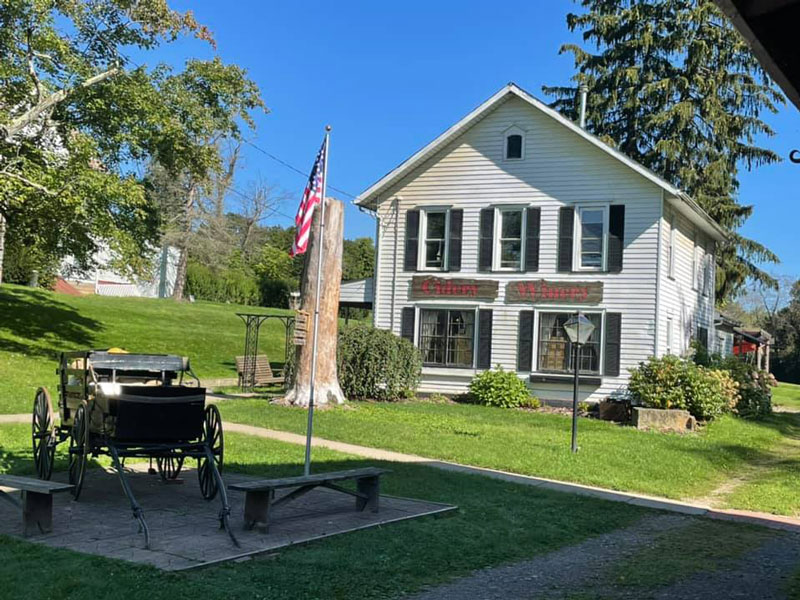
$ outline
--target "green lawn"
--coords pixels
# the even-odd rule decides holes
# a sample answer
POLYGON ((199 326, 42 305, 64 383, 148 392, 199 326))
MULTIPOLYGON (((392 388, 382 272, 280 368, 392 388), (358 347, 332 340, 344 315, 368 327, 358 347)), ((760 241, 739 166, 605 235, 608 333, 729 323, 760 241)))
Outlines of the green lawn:
MULTIPOLYGON (((282 552, 276 556, 181 574, 165 574, 154 569, 46 548, 0 536, 0 578, 3 598, 92 599, 100 598, 135 599, 224 598, 388 598, 464 574, 478 568, 525 559, 629 524, 653 512, 632 506, 535 489, 476 476, 444 472, 425 466, 367 461, 393 470, 385 479, 385 493, 457 504, 460 510, 451 517, 412 521, 346 535, 282 552)), ((269 476, 301 473, 302 447, 230 433, 226 438, 226 469, 269 476)), ((0 471, 31 472, 32 466, 27 425, 0 425, 0 471)), ((319 471, 364 466, 363 460, 330 451, 315 450, 314 461, 319 471)), ((63 460, 55 469, 64 469, 63 460)))
POLYGON ((788 383, 780 383, 777 387, 773 388, 773 404, 780 407, 784 407, 788 409, 795 409, 800 410, 800 385, 788 383))
MULTIPOLYGON (((392 404, 354 404, 352 410, 319 411, 314 434, 327 438, 515 472, 682 499, 703 498, 726 481, 746 473, 748 479, 720 501, 726 506, 791 514, 800 513, 800 498, 794 493, 800 478, 800 447, 792 446, 800 436, 800 415, 778 414, 762 422, 750 422, 729 417, 721 419, 694 436, 646 433, 600 421, 581 419, 579 426, 580 451, 576 457, 568 452, 569 420, 563 416, 465 405, 412 403, 392 404)), ((236 313, 242 307, 206 303, 180 304, 165 300, 65 296, 18 286, 0 286, 0 413, 29 413, 35 388, 40 385, 55 386, 55 358, 59 350, 92 347, 120 346, 132 351, 171 352, 189 355, 199 376, 216 378, 234 375, 233 356, 242 352, 244 328, 236 313)), ((224 419, 301 433, 305 430, 306 414, 304 410, 272 406, 261 400, 232 400, 221 403, 224 419)), ((263 324, 260 348, 276 360, 283 358, 284 326, 274 321, 263 324)), ((800 386, 783 384, 775 389, 776 405, 800 405, 800 386)))
MULTIPOLYGON (((0 414, 30 412, 36 388, 46 384, 54 393, 56 382, 55 371, 58 352, 65 350, 111 347, 121 347, 134 352, 173 353, 189 356, 194 370, 199 376, 212 378, 235 377, 234 357, 243 352, 245 326, 235 313, 253 308, 200 302, 180 304, 167 300, 89 296, 75 297, 3 283, 0 287, 0 414)), ((262 325, 260 350, 269 355, 272 360, 282 361, 284 354, 284 326, 276 320, 271 320, 262 325)))
MULTIPOLYGON (((788 439, 800 436, 800 415, 777 414, 759 423, 726 416, 695 435, 649 433, 597 420, 579 419, 579 454, 569 453, 570 419, 565 416, 468 405, 417 403, 352 404, 352 408, 317 411, 314 434, 329 439, 417 454, 433 458, 533 475, 679 499, 703 497, 719 485, 750 465, 769 460, 775 448, 788 439)), ((262 400, 225 400, 219 405, 225 420, 302 433, 305 429, 306 415, 305 410, 271 405, 262 400)), ((748 507, 763 510, 774 509, 775 502, 757 490, 748 507)), ((782 513, 800 509, 800 498, 794 497, 780 503, 782 513)), ((795 476, 796 468, 776 476, 788 488, 795 476)))

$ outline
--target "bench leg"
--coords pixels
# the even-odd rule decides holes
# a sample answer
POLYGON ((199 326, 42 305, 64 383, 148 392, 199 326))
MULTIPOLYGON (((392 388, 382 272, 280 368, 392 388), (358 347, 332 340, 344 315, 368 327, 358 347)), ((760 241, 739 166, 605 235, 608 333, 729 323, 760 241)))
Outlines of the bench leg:
POLYGON ((379 494, 380 480, 379 476, 361 478, 357 480, 357 492, 367 497, 356 497, 356 510, 362 511, 368 508, 373 512, 379 512, 379 494))
POLYGON ((26 537, 40 533, 50 533, 52 530, 52 506, 53 502, 52 495, 26 491, 22 491, 23 513, 23 535, 26 537))
POLYGON ((245 497, 245 506, 244 511, 245 525, 245 529, 250 530, 256 528, 263 533, 267 533, 269 526, 269 516, 272 494, 272 490, 268 491, 247 491, 245 497))

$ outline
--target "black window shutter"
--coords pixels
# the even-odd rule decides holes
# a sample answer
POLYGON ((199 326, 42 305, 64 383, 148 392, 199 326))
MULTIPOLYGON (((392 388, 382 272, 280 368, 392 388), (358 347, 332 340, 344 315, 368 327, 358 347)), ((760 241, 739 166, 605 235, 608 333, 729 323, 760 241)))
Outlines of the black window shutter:
POLYGON ((534 311, 521 311, 519 317, 518 353, 517 362, 517 370, 524 372, 532 371, 532 351, 534 318, 534 311))
POLYGON ((401 337, 407 340, 413 344, 414 342, 415 316, 415 307, 405 307, 402 309, 401 324, 401 337))
POLYGON ((609 376, 618 376, 620 372, 620 367, 621 313, 606 313, 606 320, 605 348, 604 359, 604 375, 609 376))
POLYGON ((572 272, 573 258, 574 207, 561 207, 559 215, 559 232, 557 262, 557 272, 572 272))
POLYGON ((418 263, 419 235, 420 225, 420 210, 408 210, 406 216, 405 244, 404 267, 404 271, 416 271, 418 263))
POLYGON ((526 242, 524 271, 529 272, 534 271, 538 271, 539 265, 540 225, 541 208, 537 207, 528 207, 526 210, 526 242))
POLYGON ((462 239, 463 209, 451 209, 450 214, 449 246, 448 271, 460 271, 461 267, 462 239))
POLYGON ((492 271, 492 265, 494 222, 494 208, 486 208, 481 210, 480 215, 479 266, 478 264, 479 271, 492 271))
POLYGON ((698 340, 704 347, 709 348, 709 340, 708 329, 704 327, 698 327, 698 340))
POLYGON ((478 344, 477 369, 489 369, 491 366, 492 327, 493 310, 488 309, 479 309, 479 316, 478 344))
POLYGON ((617 273, 622 271, 623 263, 624 236, 625 220, 625 205, 611 205, 609 211, 609 228, 608 251, 608 271, 612 273, 617 273))

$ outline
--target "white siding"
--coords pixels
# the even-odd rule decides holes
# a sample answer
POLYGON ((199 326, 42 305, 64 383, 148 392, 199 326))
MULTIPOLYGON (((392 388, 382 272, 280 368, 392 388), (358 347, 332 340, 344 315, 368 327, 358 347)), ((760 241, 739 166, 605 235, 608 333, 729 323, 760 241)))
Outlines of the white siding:
POLYGON ((689 349, 690 339, 698 333, 698 328, 703 327, 708 330, 711 345, 713 350, 716 338, 713 325, 714 311, 714 272, 712 271, 708 295, 703 295, 702 280, 699 285, 693 285, 693 279, 698 273, 693 272, 695 247, 695 238, 698 242, 697 250, 697 261, 700 266, 706 258, 706 248, 711 251, 709 258, 713 259, 713 241, 704 236, 689 220, 666 205, 662 225, 661 282, 659 296, 659 343, 658 354, 663 355, 666 351, 666 324, 668 319, 672 320, 676 329, 673 335, 674 345, 673 354, 685 354, 689 349), (674 267, 674 278, 669 276, 669 250, 671 223, 674 223, 675 230, 674 267))
MULTIPOLYGON (((512 97, 382 195, 379 205, 379 260, 376 285, 375 324, 399 334, 401 308, 411 305, 426 306, 426 301, 408 301, 409 282, 414 273, 403 271, 403 253, 406 211, 421 206, 450 206, 464 209, 461 272, 450 276, 500 280, 500 295, 494 303, 454 301, 447 304, 490 308, 494 309, 492 366, 500 364, 508 370, 516 370, 519 311, 531 305, 505 305, 503 295, 506 281, 542 278, 559 281, 604 281, 603 311, 622 313, 620 377, 604 377, 600 388, 586 390, 586 399, 599 400, 625 385, 629 370, 655 351, 656 261, 661 192, 657 186, 522 100, 512 97), (588 202, 626 204, 623 272, 619 273, 556 273, 557 227, 560 207, 588 202), (541 207, 541 223, 539 272, 533 273, 477 273, 479 211, 486 205, 516 203, 541 207), (515 125, 526 131, 524 160, 503 161, 503 131, 515 125)), ((424 368, 421 391, 462 392, 476 371, 469 369, 424 368)), ((566 399, 572 397, 570 384, 536 385, 533 390, 544 399, 566 399)))

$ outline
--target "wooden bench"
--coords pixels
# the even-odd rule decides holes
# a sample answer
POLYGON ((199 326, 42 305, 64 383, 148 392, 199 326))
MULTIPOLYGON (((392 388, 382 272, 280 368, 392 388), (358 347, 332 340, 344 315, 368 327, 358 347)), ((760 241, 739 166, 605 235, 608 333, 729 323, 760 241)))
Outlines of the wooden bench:
POLYGON ((0 475, 0 487, 4 487, 18 490, 22 492, 22 503, 18 501, 12 496, 0 488, 0 496, 22 509, 23 533, 25 537, 38 533, 48 533, 52 531, 52 516, 53 494, 70 491, 75 487, 70 484, 48 481, 27 477, 8 475, 0 475))
MULTIPOLYGON (((256 357, 254 385, 259 386, 263 385, 284 383, 285 379, 284 375, 276 375, 272 370, 268 357, 265 355, 259 355, 256 357)), ((238 378, 238 383, 241 388, 244 380, 245 356, 237 356, 235 359, 238 378)))
POLYGON ((317 487, 323 487, 354 496, 356 500, 356 510, 362 511, 368 508, 373 512, 378 512, 379 506, 380 476, 391 471, 373 467, 292 477, 246 482, 228 485, 229 490, 246 492, 244 513, 245 529, 251 529, 255 527, 264 532, 268 532, 270 508, 297 498, 317 487), (356 491, 341 487, 334 482, 356 480, 356 491), (274 497, 276 489, 297 488, 276 499, 274 497))

